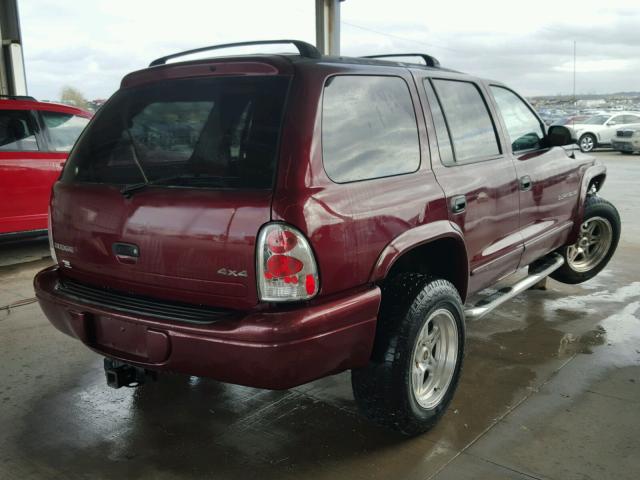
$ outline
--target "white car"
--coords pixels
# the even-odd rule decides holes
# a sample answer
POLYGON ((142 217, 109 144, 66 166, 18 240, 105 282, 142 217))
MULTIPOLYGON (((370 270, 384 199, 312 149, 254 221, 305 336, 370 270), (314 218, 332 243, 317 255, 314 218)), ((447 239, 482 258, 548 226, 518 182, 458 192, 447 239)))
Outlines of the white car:
POLYGON ((579 124, 565 126, 573 130, 575 137, 582 152, 590 152, 595 148, 601 146, 607 146, 611 144, 612 138, 616 135, 616 131, 623 127, 627 127, 634 124, 640 124, 640 112, 614 112, 616 113, 599 114, 593 116, 579 124))

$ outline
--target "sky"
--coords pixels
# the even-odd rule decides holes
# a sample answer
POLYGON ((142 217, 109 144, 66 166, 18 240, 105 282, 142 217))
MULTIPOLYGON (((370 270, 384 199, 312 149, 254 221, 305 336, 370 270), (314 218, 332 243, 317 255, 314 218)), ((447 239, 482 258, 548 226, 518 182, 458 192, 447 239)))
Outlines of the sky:
MULTIPOLYGON (((429 0, 347 0, 341 4, 341 54, 353 56, 384 53, 424 52, 436 56, 444 66, 482 77, 503 81, 527 96, 569 94, 573 92, 573 49, 576 42, 576 90, 578 94, 640 91, 640 2, 636 0, 537 0, 533 2, 486 0, 433 1, 429 0)), ((314 0, 180 0, 173 9, 167 0, 19 0, 24 53, 29 94, 41 99, 57 100, 64 85, 76 87, 89 99, 107 98, 118 88, 121 78, 128 72, 146 67, 151 60, 169 53, 213 44, 262 39, 293 38, 315 43, 314 0)))

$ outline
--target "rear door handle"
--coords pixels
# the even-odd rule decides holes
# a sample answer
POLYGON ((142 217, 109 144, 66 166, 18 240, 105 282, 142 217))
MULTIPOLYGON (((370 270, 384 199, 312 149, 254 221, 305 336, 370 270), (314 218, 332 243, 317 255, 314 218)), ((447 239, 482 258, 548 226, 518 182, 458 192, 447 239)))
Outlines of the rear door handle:
POLYGON ((527 191, 531 189, 532 187, 532 182, 530 177, 528 176, 522 176, 524 177, 520 177, 519 186, 520 184, 520 190, 523 191, 527 191))
POLYGON ((453 213, 460 213, 464 211, 465 211, 467 204, 466 197, 463 195, 458 195, 460 196, 456 196, 451 199, 451 209, 453 213))

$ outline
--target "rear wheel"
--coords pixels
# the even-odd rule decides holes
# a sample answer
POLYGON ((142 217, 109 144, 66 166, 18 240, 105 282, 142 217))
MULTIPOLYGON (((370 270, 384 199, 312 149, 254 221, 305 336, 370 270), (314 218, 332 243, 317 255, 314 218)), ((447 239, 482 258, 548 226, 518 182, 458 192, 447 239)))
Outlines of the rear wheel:
POLYGON ((587 199, 583 221, 580 227, 578 239, 574 244, 563 247, 559 252, 564 256, 565 264, 549 276, 563 283, 574 284, 581 283, 592 278, 605 267, 616 250, 619 239, 621 227, 619 214, 614 206, 609 202, 595 195, 591 195, 587 199))
POLYGON ((594 150, 597 144, 596 137, 592 134, 587 133, 581 136, 579 140, 579 147, 582 152, 590 152, 594 150))
POLYGON ((462 302, 456 289, 450 282, 413 273, 399 274, 383 292, 383 303, 373 356, 368 366, 352 371, 352 384, 355 398, 359 408, 368 418, 379 424, 401 432, 406 435, 416 435, 431 428, 443 414, 455 391, 460 374, 464 349, 464 320, 462 302))

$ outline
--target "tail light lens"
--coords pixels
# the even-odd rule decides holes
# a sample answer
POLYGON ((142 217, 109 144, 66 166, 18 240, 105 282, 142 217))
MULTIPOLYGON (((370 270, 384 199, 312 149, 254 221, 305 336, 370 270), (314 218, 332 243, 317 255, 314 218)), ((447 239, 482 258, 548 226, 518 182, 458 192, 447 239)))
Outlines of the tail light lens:
POLYGON ((48 210, 48 225, 47 223, 48 237, 50 250, 50 254, 52 258, 54 263, 58 263, 56 255, 54 246, 54 242, 52 232, 52 224, 51 211, 51 207, 49 207, 48 210))
POLYGON ((315 258, 307 240, 301 232, 290 226, 274 222, 263 227, 258 236, 257 263, 257 282, 259 297, 261 301, 280 302, 306 300, 315 296, 319 289, 319 280, 315 258))

